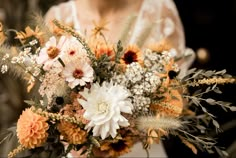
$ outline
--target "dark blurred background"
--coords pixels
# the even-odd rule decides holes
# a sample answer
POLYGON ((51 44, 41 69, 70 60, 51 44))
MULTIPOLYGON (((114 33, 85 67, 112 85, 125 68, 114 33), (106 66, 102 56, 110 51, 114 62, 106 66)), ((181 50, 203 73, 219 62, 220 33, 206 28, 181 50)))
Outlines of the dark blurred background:
MULTIPOLYGON (((196 52, 197 58, 191 67, 194 67, 212 70, 219 70, 226 69, 229 74, 236 76, 236 62, 234 57, 236 52, 235 46, 236 28, 235 19, 236 21, 236 1, 234 0, 221 1, 207 0, 174 0, 178 9, 185 31, 186 45, 191 48, 196 52)), ((216 118, 219 122, 223 131, 217 135, 218 146, 226 146, 226 151, 230 154, 230 158, 236 158, 236 112, 225 112, 219 108, 210 111, 218 118, 216 118)), ((204 158, 217 158, 221 156, 215 154, 208 154, 200 151, 198 155, 194 155, 190 150, 185 148, 183 144, 178 140, 174 138, 170 138, 177 141, 166 142, 165 145, 170 158, 174 158, 178 157, 185 158, 195 157, 204 158)), ((232 102, 232 105, 235 106, 236 100, 236 85, 225 85, 220 88, 224 93, 220 96, 212 94, 215 99, 232 102)), ((216 136, 215 130, 212 131, 212 136, 216 136)))
MULTIPOLYGON (((236 62, 234 56, 236 53, 235 45, 236 47, 236 25, 234 21, 236 20, 236 0, 219 1, 207 0, 174 0, 178 9, 185 30, 186 42, 187 47, 192 48, 196 53, 197 57, 192 66, 193 67, 208 69, 219 70, 226 69, 228 73, 236 76, 236 62)), ((7 28, 23 29, 27 23, 27 14, 31 11, 41 11, 43 15, 53 5, 54 5, 67 0, 0 0, 0 21, 2 21, 7 28)), ((16 121, 23 108, 21 100, 25 97, 24 91, 20 94, 15 94, 15 91, 11 92, 12 86, 22 90, 21 82, 9 76, 2 76, 0 73, 0 103, 4 101, 4 105, 0 105, 0 129, 6 128, 16 121), (11 94, 17 95, 18 100, 13 101, 13 98, 6 98, 6 92, 12 96, 11 94)), ((229 112, 227 113, 220 109, 211 111, 217 116, 217 119, 221 125, 224 132, 218 134, 218 146, 225 146, 230 155, 231 158, 236 158, 236 116, 235 112, 229 112)), ((218 158, 219 156, 215 154, 210 155, 200 151, 199 154, 195 155, 176 138, 169 138, 173 141, 166 141, 164 142, 169 158, 182 158, 199 157, 218 158)), ((224 93, 220 96, 216 96, 218 100, 222 100, 232 102, 234 106, 236 102, 236 85, 224 85, 221 89, 224 93)))

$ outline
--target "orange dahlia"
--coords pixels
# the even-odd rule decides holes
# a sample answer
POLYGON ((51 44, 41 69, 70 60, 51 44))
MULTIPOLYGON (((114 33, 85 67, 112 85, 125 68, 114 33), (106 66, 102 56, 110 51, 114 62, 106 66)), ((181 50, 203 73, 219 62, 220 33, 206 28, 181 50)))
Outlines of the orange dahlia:
POLYGON ((27 148, 34 148, 42 145, 46 140, 48 135, 47 131, 49 127, 48 123, 46 122, 47 120, 48 119, 44 117, 32 112, 30 108, 29 108, 25 110, 24 110, 21 115, 17 123, 17 134, 19 141, 21 145, 27 148))
POLYGON ((58 124, 58 129, 61 134, 68 143, 73 144, 80 144, 84 143, 87 139, 86 140, 87 134, 87 132, 83 130, 79 127, 76 125, 65 121, 61 121, 59 125, 58 124))

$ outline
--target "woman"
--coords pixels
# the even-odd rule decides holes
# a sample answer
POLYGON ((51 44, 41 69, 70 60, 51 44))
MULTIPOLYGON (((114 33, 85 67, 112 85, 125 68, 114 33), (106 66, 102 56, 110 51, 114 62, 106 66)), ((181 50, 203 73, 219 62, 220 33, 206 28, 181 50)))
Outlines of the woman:
MULTIPOLYGON (((104 31, 104 36, 110 41, 114 43, 121 39, 124 44, 138 44, 140 48, 144 48, 151 44, 155 44, 162 41, 163 39, 173 46, 177 51, 177 55, 181 55, 185 53, 186 50, 185 45, 185 40, 183 28, 175 5, 172 0, 75 0, 62 3, 49 9, 45 16, 46 21, 49 25, 53 19, 56 19, 72 26, 81 33, 89 36, 89 32, 94 28, 94 23, 104 20, 109 21, 105 27, 110 31, 104 31), (127 23, 128 23, 129 30, 125 37, 125 39, 122 33, 127 23)), ((167 157, 165 152, 161 145, 152 145, 150 152, 150 157, 167 157)), ((146 157, 146 152, 142 148, 141 144, 136 144, 131 153, 130 153, 124 157, 146 157)), ((180 62, 183 72, 188 68, 193 59, 180 62)))

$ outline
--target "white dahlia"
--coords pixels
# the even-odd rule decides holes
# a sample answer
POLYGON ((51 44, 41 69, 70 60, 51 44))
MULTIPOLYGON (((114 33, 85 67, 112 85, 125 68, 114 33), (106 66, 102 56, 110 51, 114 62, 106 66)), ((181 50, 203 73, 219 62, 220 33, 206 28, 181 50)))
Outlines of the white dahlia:
POLYGON ((98 83, 92 85, 90 89, 86 89, 80 93, 84 98, 86 100, 78 99, 79 102, 83 107, 85 109, 84 118, 90 121, 86 126, 85 129, 88 129, 88 132, 93 127, 93 136, 99 136, 103 139, 107 138, 110 134, 114 138, 117 134, 117 130, 120 126, 125 127, 129 126, 129 122, 125 117, 121 115, 122 112, 132 114, 133 105, 129 99, 130 93, 126 88, 120 85, 115 85, 111 83, 104 82, 101 87, 98 83))

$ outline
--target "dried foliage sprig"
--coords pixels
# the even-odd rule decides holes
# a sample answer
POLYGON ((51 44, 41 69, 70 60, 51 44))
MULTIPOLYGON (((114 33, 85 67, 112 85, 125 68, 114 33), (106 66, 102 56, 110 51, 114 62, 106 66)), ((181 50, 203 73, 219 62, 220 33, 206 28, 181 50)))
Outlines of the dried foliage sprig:
POLYGON ((190 86, 194 87, 202 85, 208 85, 219 84, 223 84, 221 85, 226 84, 232 84, 236 82, 235 78, 226 78, 218 77, 214 77, 212 78, 207 78, 195 80, 192 82, 190 82, 186 83, 190 86))
POLYGON ((80 127, 81 127, 85 126, 80 122, 82 121, 78 121, 75 117, 71 117, 67 115, 63 115, 56 113, 52 113, 45 111, 44 111, 41 109, 36 109, 35 107, 31 107, 31 110, 37 114, 38 114, 45 117, 50 119, 54 121, 57 120, 59 121, 62 120, 75 124, 76 124, 80 127))
POLYGON ((25 150, 26 148, 21 145, 18 146, 18 147, 8 154, 8 158, 12 158, 16 157, 17 154, 25 150))
POLYGON ((0 45, 0 63, 1 67, 6 66, 7 70, 11 75, 21 79, 24 80, 28 77, 33 75, 29 72, 26 72, 24 65, 18 64, 20 63, 15 63, 13 64, 11 59, 15 56, 17 52, 17 48, 15 47, 11 47, 6 45, 2 45, 1 47, 0 45))

